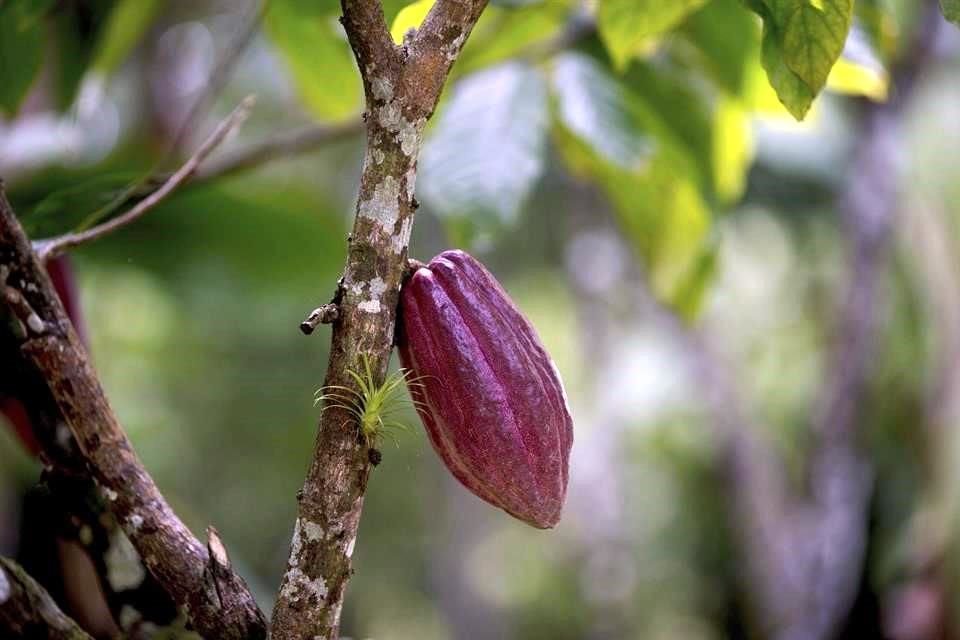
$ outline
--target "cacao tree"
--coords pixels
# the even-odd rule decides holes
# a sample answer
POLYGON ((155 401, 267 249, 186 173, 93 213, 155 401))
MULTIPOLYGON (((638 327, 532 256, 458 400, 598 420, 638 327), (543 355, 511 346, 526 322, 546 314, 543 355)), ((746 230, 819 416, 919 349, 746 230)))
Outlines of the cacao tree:
POLYGON ((951 204, 956 128, 957 6, 949 1, 856 0, 367 0, 315 1, 0 0, 0 413, 0 634, 3 638, 323 638, 568 637, 953 638, 955 440, 960 375, 960 255, 951 204))

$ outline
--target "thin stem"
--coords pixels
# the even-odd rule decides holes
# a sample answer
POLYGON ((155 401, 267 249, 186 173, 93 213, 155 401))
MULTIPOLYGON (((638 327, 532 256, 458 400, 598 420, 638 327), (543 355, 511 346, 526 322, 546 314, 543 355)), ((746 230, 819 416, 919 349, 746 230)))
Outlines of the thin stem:
POLYGON ((255 101, 253 96, 247 96, 228 117, 221 122, 190 158, 157 189, 126 212, 101 224, 84 231, 66 234, 53 238, 36 242, 35 249, 41 260, 45 261, 57 256, 69 249, 98 239, 130 224, 143 216, 162 202, 195 174, 200 166, 215 149, 233 132, 239 128, 249 115, 255 101))

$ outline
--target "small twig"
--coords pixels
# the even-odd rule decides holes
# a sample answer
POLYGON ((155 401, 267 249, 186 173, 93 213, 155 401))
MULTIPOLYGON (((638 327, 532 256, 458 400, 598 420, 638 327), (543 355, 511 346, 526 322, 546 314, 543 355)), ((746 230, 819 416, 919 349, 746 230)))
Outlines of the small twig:
POLYGON ((310 335, 321 324, 329 324, 335 322, 339 316, 339 310, 336 304, 328 303, 312 311, 304 321, 300 325, 301 331, 306 335, 310 335))
POLYGON ((77 623, 60 610, 47 591, 32 578, 17 564, 9 559, 0 557, 0 636, 12 638, 44 638, 48 640, 92 640, 91 636, 82 630, 77 623), (38 635, 38 629, 42 629, 42 635, 38 635))
POLYGON ((238 128, 248 116, 255 100, 253 96, 247 96, 228 117, 221 122, 190 158, 157 189, 126 212, 101 224, 87 230, 36 242, 35 249, 42 262, 54 257, 71 248, 95 240, 126 226, 138 219, 151 210, 193 176, 199 167, 224 139, 238 128))
MULTIPOLYGON (((45 326, 41 335, 29 335, 20 343, 20 350, 43 376, 58 407, 76 440, 79 450, 109 507, 140 555, 151 574, 177 604, 185 610, 193 626, 205 637, 244 640, 266 637, 266 623, 243 579, 233 573, 211 585, 210 554, 173 512, 135 452, 108 402, 101 384, 45 270, 13 212, 5 195, 0 188, 0 262, 9 272, 8 282, 17 283, 17 289, 45 326)), ((11 309, 24 324, 30 323, 25 306, 15 306, 11 309)))
POLYGON ((195 175, 194 183, 208 181, 248 170, 277 159, 290 157, 315 150, 320 147, 359 135, 363 130, 363 120, 357 117, 338 124, 309 126, 298 130, 281 133, 230 153, 225 153, 216 159, 204 165, 195 175))

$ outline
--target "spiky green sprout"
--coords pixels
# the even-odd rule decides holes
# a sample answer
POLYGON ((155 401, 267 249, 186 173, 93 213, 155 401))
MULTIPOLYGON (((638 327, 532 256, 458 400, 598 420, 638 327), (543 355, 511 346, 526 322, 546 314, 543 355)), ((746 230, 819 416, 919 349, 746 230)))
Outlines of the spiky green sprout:
POLYGON ((383 384, 377 385, 374 378, 368 354, 364 353, 361 357, 363 369, 360 373, 348 369, 347 373, 357 385, 356 389, 339 385, 332 385, 321 388, 315 394, 315 406, 323 402, 323 411, 332 408, 337 408, 347 411, 354 417, 365 440, 372 447, 376 447, 384 435, 390 435, 398 445, 395 431, 407 431, 411 427, 397 418, 397 414, 410 405, 415 407, 422 406, 421 402, 411 397, 407 398, 403 394, 404 384, 411 386, 422 386, 418 378, 411 378, 409 370, 401 368, 387 377, 383 384))

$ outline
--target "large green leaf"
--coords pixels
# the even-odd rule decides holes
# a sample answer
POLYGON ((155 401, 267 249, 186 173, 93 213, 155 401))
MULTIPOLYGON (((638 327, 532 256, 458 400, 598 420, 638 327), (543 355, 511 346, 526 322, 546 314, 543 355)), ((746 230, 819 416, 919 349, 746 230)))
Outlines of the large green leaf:
POLYGON ((667 2, 660 0, 600 0, 597 11, 597 21, 599 33, 615 64, 620 69, 624 69, 633 57, 644 51, 651 39, 669 30, 678 24, 688 15, 703 5, 708 0, 674 0, 667 2))
POLYGON ((651 157, 655 143, 649 135, 649 126, 638 113, 625 86, 606 73, 598 63, 584 55, 570 53, 558 56, 554 65, 552 79, 560 119, 566 128, 589 145, 608 162, 629 170, 643 165, 651 157))
POLYGON ((704 268, 711 218, 697 182, 697 173, 683 147, 665 126, 656 122, 655 117, 636 104, 636 97, 593 60, 578 54, 565 54, 557 60, 552 78, 557 104, 557 125, 553 131, 562 156, 571 171, 598 184, 609 198, 622 229, 646 267, 652 288, 659 297, 686 313, 694 311, 704 285, 701 281, 710 270, 704 268))
POLYGON ((11 115, 15 114, 41 68, 44 55, 44 41, 42 27, 38 19, 34 4, 29 0, 14 0, 0 4, 0 114, 11 115))
POLYGON ((746 4, 764 19, 762 61, 770 82, 784 106, 799 120, 805 116, 814 99, 824 87, 831 70, 842 51, 853 20, 853 0, 745 0, 746 4))
POLYGON ((360 78, 347 42, 337 21, 339 14, 338 3, 316 2, 312 0, 272 0, 266 18, 266 32, 274 43, 291 73, 299 94, 310 111, 319 119, 341 119, 353 115, 360 109, 362 93, 360 78))
POLYGON ((453 70, 455 75, 469 73, 516 56, 538 43, 546 42, 558 35, 568 25, 570 0, 551 0, 534 4, 498 7, 492 6, 485 9, 470 36, 453 70))
POLYGON ((422 152, 417 193, 440 215, 458 218, 470 218, 481 225, 514 220, 543 170, 546 135, 549 122, 545 83, 539 71, 516 61, 473 74, 457 84, 422 152))
POLYGON ((694 46, 699 55, 697 60, 722 90, 733 96, 743 98, 748 90, 750 64, 759 58, 760 30, 756 20, 742 5, 738 0, 712 0, 683 24, 683 34, 694 46))

